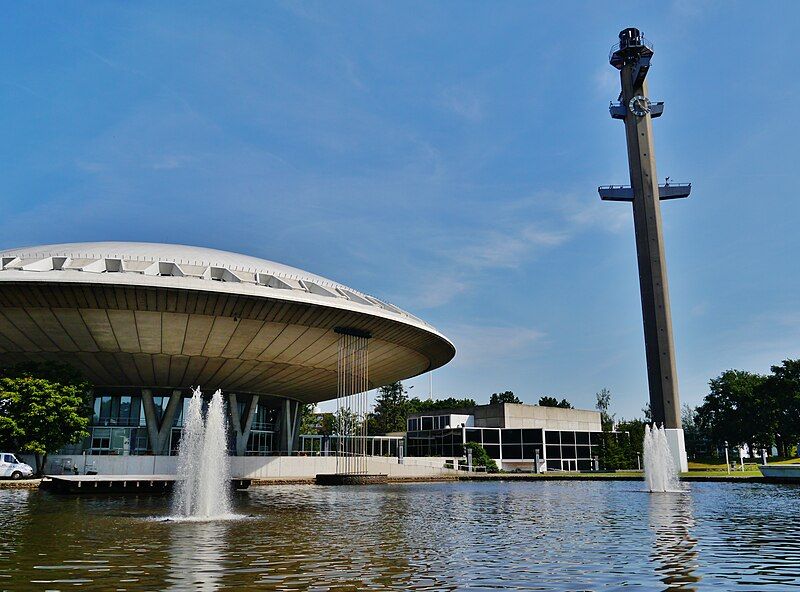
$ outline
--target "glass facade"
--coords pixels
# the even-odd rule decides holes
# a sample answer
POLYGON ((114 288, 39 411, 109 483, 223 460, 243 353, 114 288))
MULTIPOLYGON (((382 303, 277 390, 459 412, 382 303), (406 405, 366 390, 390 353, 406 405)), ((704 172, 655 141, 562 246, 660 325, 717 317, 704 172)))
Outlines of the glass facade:
MULTIPOLYGON (((258 404, 254 413, 251 428, 246 447, 245 454, 255 456, 272 454, 279 448, 276 433, 280 408, 280 401, 260 397, 258 404)), ((239 402, 241 418, 244 414, 245 406, 244 402, 239 402)))
POLYGON ((455 429, 427 430, 415 432, 409 432, 407 438, 408 444, 408 448, 406 452, 407 456, 454 456, 459 457, 463 455, 463 448, 462 429, 459 428, 455 429))
MULTIPOLYGON (((356 436, 349 436, 349 445, 352 449, 365 450, 368 455, 374 456, 397 457, 404 439, 402 436, 368 436, 363 438, 356 436)), ((339 446, 339 437, 335 435, 300 435, 300 452, 305 455, 312 456, 327 456, 335 454, 339 446)))
MULTIPOLYGON (((153 453, 149 436, 142 389, 108 388, 95 388, 88 436, 84 441, 61 449, 59 454, 120 455, 140 455, 153 453)), ((283 399, 261 395, 253 417, 246 445, 245 455, 267 455, 276 453, 277 443, 281 440, 276 436, 283 399)), ((192 393, 187 389, 180 392, 181 400, 172 419, 168 441, 169 455, 177 454, 184 423, 192 393)), ((174 389, 148 389, 152 395, 155 418, 158 426, 162 427, 174 389)), ((237 395, 237 403, 242 421, 251 395, 237 395)), ((231 455, 236 453, 236 433, 229 413, 229 434, 231 455)), ((226 398, 226 403, 230 405, 230 400, 226 398)))
POLYGON ((450 414, 443 414, 445 415, 426 416, 407 418, 407 431, 434 430, 443 429, 451 427, 452 415, 450 414))
MULTIPOLYGON (((464 444, 470 442, 478 443, 485 449, 490 457, 497 461, 515 463, 534 463, 538 454, 539 459, 546 461, 548 470, 592 470, 594 457, 600 454, 601 432, 562 431, 541 429, 468 427, 470 428, 416 430, 407 432, 407 455, 412 456, 429 456, 462 457, 464 453, 464 444)), ((410 418, 409 426, 424 425, 424 422, 411 424, 415 418, 410 418)))

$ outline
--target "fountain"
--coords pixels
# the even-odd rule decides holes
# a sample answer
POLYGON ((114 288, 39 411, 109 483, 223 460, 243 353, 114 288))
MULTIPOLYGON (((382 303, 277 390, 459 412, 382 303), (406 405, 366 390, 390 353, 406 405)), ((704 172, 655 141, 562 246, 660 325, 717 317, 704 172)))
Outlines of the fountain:
POLYGON ((223 399, 220 389, 215 392, 209 405, 204 420, 202 410, 202 394, 198 387, 193 393, 184 422, 183 433, 179 447, 176 488, 173 500, 173 515, 180 518, 188 518, 205 520, 231 517, 229 464, 227 454, 227 424, 223 399))
POLYGON ((645 426, 645 433, 643 445, 644 455, 644 474, 649 492, 658 492, 681 491, 678 474, 671 454, 664 427, 659 428, 654 424, 652 428, 648 425, 645 426))

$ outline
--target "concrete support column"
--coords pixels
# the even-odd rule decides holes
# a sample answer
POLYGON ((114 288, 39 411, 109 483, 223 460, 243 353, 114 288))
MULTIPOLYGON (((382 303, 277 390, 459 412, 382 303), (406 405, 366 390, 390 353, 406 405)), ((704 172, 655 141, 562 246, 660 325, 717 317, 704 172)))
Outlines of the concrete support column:
POLYGON ((142 404, 144 408, 144 412, 150 445, 150 447, 154 454, 158 454, 158 435, 159 427, 157 419, 151 389, 142 389, 142 404))
POLYGON ((288 399, 284 399, 282 405, 280 421, 281 426, 280 435, 281 451, 290 455, 297 449, 299 441, 300 422, 301 418, 300 413, 300 405, 298 401, 288 399))
POLYGON ((145 417, 151 449, 155 455, 169 454, 169 440, 174 419, 178 408, 182 401, 182 391, 173 389, 163 416, 159 424, 153 399, 152 392, 150 389, 142 389, 142 403, 144 406, 145 417))
POLYGON ((246 453, 246 448, 259 399, 259 395, 252 395, 249 399, 244 409, 242 414, 239 413, 238 398, 236 394, 232 392, 229 396, 231 414, 233 429, 235 437, 236 451, 237 456, 244 456, 246 453))

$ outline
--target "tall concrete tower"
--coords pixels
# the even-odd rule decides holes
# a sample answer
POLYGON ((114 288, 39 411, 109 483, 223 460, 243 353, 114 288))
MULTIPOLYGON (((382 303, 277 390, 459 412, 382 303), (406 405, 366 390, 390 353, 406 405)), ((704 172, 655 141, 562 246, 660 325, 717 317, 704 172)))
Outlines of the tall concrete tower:
POLYGON ((666 183, 658 185, 653 138, 652 119, 662 115, 664 107, 663 102, 653 102, 648 97, 646 78, 654 51, 637 28, 629 28, 619 32, 619 43, 613 47, 609 59, 611 65, 620 71, 621 93, 617 104, 610 104, 611 118, 624 120, 625 127, 631 186, 603 186, 598 189, 603 200, 632 202, 633 209, 651 408, 654 423, 665 425, 676 465, 683 471, 688 470, 683 433, 681 426, 679 393, 672 330, 671 315, 660 206, 660 200, 688 197, 691 190, 691 184, 666 183))

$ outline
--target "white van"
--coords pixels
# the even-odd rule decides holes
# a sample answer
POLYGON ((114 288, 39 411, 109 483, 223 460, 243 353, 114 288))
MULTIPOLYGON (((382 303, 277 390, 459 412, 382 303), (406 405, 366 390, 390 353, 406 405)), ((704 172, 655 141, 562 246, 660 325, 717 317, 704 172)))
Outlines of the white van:
POLYGON ((32 477, 34 473, 33 468, 29 465, 21 462, 11 453, 0 452, 0 478, 20 479, 24 477, 32 477))

